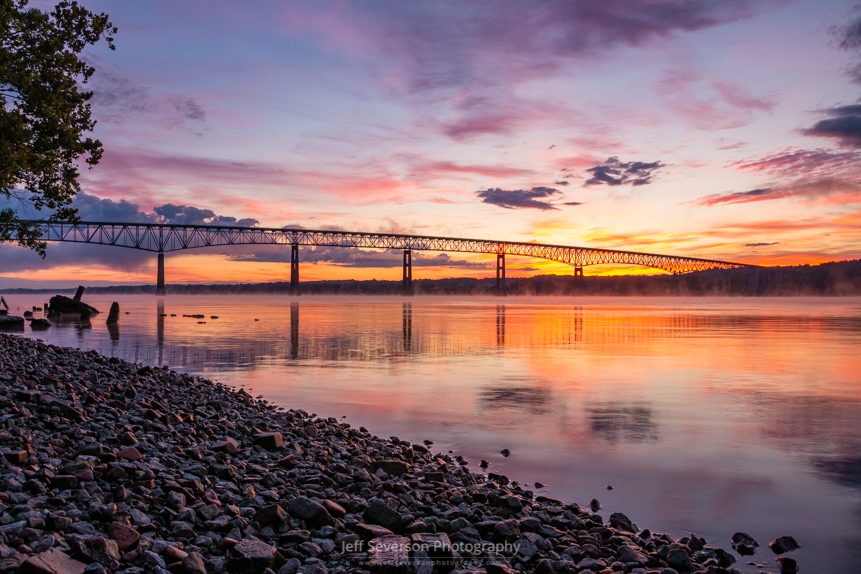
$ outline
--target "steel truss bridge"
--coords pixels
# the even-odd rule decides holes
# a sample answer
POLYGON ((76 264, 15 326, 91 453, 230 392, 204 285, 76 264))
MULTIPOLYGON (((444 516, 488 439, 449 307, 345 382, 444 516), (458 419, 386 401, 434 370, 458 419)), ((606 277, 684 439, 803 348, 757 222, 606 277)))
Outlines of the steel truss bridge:
POLYGON ((291 293, 299 294, 299 246, 327 246, 351 248, 403 249, 403 284, 405 293, 412 294, 412 250, 497 254, 497 289, 503 293, 505 285, 505 255, 540 258, 573 266, 575 275, 582 276, 585 266, 614 263, 637 265, 659 269, 675 274, 716 269, 757 269, 752 265, 715 260, 616 250, 547 244, 385 233, 229 226, 99 222, 61 222, 27 221, 41 228, 41 240, 106 245, 158 252, 157 293, 164 294, 164 253, 199 248, 239 245, 282 245, 291 247, 291 293))

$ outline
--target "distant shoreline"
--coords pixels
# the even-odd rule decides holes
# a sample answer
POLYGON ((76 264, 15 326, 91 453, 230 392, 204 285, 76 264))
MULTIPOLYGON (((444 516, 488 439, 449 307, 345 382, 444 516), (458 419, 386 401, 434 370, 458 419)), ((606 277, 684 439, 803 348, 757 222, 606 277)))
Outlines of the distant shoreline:
MULTIPOLYGON (((505 294, 513 296, 593 295, 598 296, 846 296, 861 295, 861 259, 814 265, 760 268, 756 277, 752 278, 748 270, 713 270, 680 275, 665 275, 587 276, 583 277, 548 275, 505 279, 505 294)), ((300 293, 312 295, 402 295, 402 280, 336 280, 300 282, 300 293)), ((497 295, 496 278, 477 278, 413 279, 412 284, 415 295, 497 295)), ((289 294, 290 281, 265 283, 201 284, 167 284, 168 294, 289 294)), ((87 286, 87 292, 91 294, 155 294, 155 284, 126 286, 87 286)), ((76 285, 60 289, 16 288, 0 289, 1 294, 48 294, 74 292, 76 285)))

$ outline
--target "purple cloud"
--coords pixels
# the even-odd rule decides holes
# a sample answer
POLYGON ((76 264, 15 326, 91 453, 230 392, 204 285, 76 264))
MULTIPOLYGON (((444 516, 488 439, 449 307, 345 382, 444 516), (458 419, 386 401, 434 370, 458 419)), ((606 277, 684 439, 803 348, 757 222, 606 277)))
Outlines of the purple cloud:
POLYGON ((850 148, 861 148, 861 104, 836 107, 824 111, 832 117, 818 122, 812 127, 802 132, 806 135, 833 138, 837 140, 842 146, 850 148))
POLYGON ((561 193, 557 189, 548 187, 534 187, 529 190, 517 189, 519 190, 506 190, 499 188, 494 188, 477 192, 478 197, 482 198, 482 202, 509 209, 520 209, 524 208, 546 210, 559 209, 544 199, 549 199, 561 193))
POLYGON ((628 184, 635 186, 646 185, 650 183, 655 171, 666 165, 659 161, 651 162, 621 162, 618 157, 614 156, 607 159, 604 163, 585 170, 593 175, 585 182, 586 186, 606 184, 612 186, 616 186, 628 184))

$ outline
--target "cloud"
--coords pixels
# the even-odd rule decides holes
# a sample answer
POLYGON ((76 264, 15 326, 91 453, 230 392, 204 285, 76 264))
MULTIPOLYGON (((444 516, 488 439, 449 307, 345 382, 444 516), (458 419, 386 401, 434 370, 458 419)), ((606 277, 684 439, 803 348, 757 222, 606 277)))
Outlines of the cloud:
POLYGON ((531 170, 520 168, 498 165, 478 165, 460 164, 448 161, 436 161, 438 162, 417 163, 411 170, 412 178, 424 181, 449 177, 453 175, 477 175, 482 177, 497 178, 524 177, 533 174, 531 170))
MULTIPOLYGON (((152 265, 152 253, 128 248, 60 242, 51 242, 48 247, 47 258, 43 260, 30 250, 15 247, 10 244, 3 244, 0 249, 0 268, 21 271, 43 269, 73 264, 102 265, 121 271, 138 270, 152 265)), ((138 205, 124 200, 116 201, 83 193, 77 194, 72 204, 78 210, 79 216, 85 222, 154 223, 186 225, 221 225, 254 226, 258 222, 250 218, 239 219, 229 216, 217 215, 211 210, 182 205, 166 204, 154 207, 152 214, 142 211, 138 205)), ((45 215, 26 206, 22 207, 0 196, 0 209, 9 206, 17 210, 21 218, 39 218, 45 215)), ((208 253, 230 253, 243 247, 207 248, 208 253)))
POLYGON ((764 111, 769 111, 774 107, 775 102, 769 99, 759 98, 746 93, 743 89, 738 86, 725 82, 716 82, 711 85, 724 99, 730 105, 736 108, 747 110, 764 111))
POLYGON ((756 159, 735 161, 726 166, 743 171, 780 177, 809 177, 823 175, 854 177, 861 176, 861 152, 848 151, 836 152, 824 149, 816 149, 810 150, 790 148, 776 154, 756 159))
POLYGON ((757 242, 755 243, 748 243, 744 244, 744 247, 755 247, 768 246, 777 245, 780 243, 778 242, 757 242))
POLYGON ((856 104, 828 109, 824 111, 830 118, 821 120, 812 127, 803 131, 804 135, 833 138, 841 145, 849 148, 861 148, 861 104, 856 104))
POLYGON ((183 225, 206 225, 251 227, 258 223, 257 219, 250 218, 238 219, 234 217, 216 215, 212 210, 183 205, 175 205, 170 203, 154 207, 154 211, 158 217, 159 223, 183 225))
POLYGON ((206 113, 200 105, 192 98, 188 98, 183 100, 178 99, 174 99, 171 103, 174 108, 183 118, 198 121, 204 121, 206 118, 206 113))
POLYGON ((406 55, 404 70, 413 93, 466 85, 478 77, 490 88, 514 78, 544 77, 553 73, 568 59, 586 57, 620 46, 640 46, 680 31, 695 31, 742 19, 754 11, 750 2, 739 0, 716 2, 705 0, 684 1, 584 0, 573 2, 542 0, 531 3, 529 10, 524 10, 522 3, 512 0, 494 2, 492 14, 482 2, 457 2, 455 10, 436 3, 410 3, 386 4, 370 8, 375 14, 355 14, 356 26, 366 25, 381 41, 380 52, 406 55))
POLYGON ((478 197, 482 198, 482 202, 498 206, 509 209, 518 209, 525 208, 545 210, 559 209, 547 201, 541 201, 545 198, 552 198, 556 195, 561 193, 557 189, 548 187, 534 187, 529 190, 506 190, 499 188, 494 188, 477 192, 478 197))
POLYGON ((628 184, 636 186, 649 184, 655 171, 666 165, 658 161, 648 163, 642 162, 621 162, 618 157, 614 156, 609 158, 602 164, 593 167, 585 170, 593 175, 585 182, 585 186, 604 184, 614 186, 628 184))
POLYGON ((789 182, 743 192, 735 192, 724 194, 712 194, 701 197, 691 202, 694 206, 711 207, 716 205, 749 203, 789 198, 835 203, 861 202, 861 182, 851 179, 824 177, 817 178, 804 178, 789 182))
POLYGON ((202 106, 193 98, 188 96, 153 96, 148 87, 134 84, 127 78, 117 74, 109 69, 99 67, 98 73, 91 79, 89 86, 93 93, 92 102, 95 117, 107 123, 123 124, 132 116, 146 115, 151 122, 154 118, 154 125, 169 128, 184 126, 187 121, 202 122, 206 121, 206 113, 202 106))
POLYGON ((858 18, 846 26, 835 29, 839 39, 839 46, 844 49, 849 50, 861 48, 861 18, 858 18))
POLYGON ((584 202, 571 201, 569 202, 563 202, 564 205, 576 206, 584 204, 582 203, 584 202))

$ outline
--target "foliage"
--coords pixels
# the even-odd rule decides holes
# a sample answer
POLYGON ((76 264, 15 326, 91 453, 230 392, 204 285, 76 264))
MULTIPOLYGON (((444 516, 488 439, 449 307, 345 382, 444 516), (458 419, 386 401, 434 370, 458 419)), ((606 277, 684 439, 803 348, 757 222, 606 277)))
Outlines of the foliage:
MULTIPOLYGON (((82 88, 96 70, 79 56, 83 49, 104 39, 110 48, 114 49, 112 34, 117 32, 105 14, 93 14, 74 1, 62 0, 49 12, 27 7, 27 0, 0 0, 0 197, 19 201, 38 210, 52 209, 49 220, 76 220, 76 210, 69 205, 80 190, 78 165, 79 159, 92 166, 99 162, 103 151, 101 141, 84 135, 94 129, 89 101, 93 93, 82 88)), ((39 241, 40 231, 37 227, 23 223, 13 207, 0 208, 0 241, 17 240, 20 245, 32 248, 45 257, 45 242, 39 241)))

